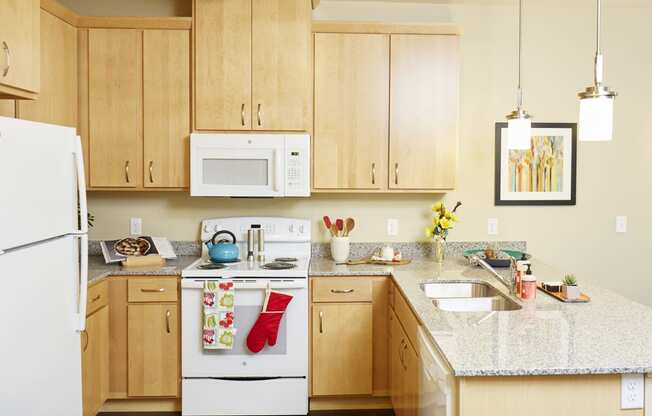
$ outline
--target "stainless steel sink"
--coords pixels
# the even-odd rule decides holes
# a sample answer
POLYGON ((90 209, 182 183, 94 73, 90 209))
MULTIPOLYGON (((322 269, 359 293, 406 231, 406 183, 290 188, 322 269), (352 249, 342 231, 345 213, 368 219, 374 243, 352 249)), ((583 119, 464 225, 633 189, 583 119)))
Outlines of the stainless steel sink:
POLYGON ((435 299, 433 302, 437 308, 445 311, 458 312, 480 312, 503 311, 511 311, 521 309, 521 305, 510 299, 502 295, 498 295, 493 297, 471 298, 453 298, 435 299))
POLYGON ((508 297, 490 284, 483 282, 460 281, 456 282, 448 281, 435 281, 422 284, 422 289, 428 298, 432 299, 435 306, 442 310, 456 312, 478 312, 501 311, 508 311, 521 309, 521 305, 508 297))
POLYGON ((500 295, 500 291, 487 283, 481 282, 466 282, 462 281, 458 282, 440 281, 435 281, 422 284, 422 289, 429 298, 441 299, 446 298, 482 298, 500 295))

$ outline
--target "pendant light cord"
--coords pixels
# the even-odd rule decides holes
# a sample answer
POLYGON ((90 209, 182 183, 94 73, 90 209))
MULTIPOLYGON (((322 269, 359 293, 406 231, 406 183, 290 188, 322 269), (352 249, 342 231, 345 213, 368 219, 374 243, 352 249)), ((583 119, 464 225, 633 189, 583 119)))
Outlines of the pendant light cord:
POLYGON ((602 0, 597 0, 596 27, 596 52, 594 70, 594 82, 596 86, 602 85, 603 80, 603 58, 601 40, 602 9, 602 0))
POLYGON ((523 0, 519 0, 519 6, 518 29, 518 71, 517 94, 517 109, 520 110, 522 109, 523 97, 521 85, 521 77, 522 55, 522 8, 523 10, 522 3, 523 0))

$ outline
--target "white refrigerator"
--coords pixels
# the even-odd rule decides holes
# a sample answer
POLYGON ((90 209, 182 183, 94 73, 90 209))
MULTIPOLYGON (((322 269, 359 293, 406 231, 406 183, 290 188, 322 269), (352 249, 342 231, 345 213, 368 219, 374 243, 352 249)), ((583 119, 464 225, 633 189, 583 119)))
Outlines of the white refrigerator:
POLYGON ((87 212, 83 163, 81 145, 75 129, 0 117, 0 415, 42 416, 82 416, 81 360, 80 333, 84 331, 87 288, 87 212))

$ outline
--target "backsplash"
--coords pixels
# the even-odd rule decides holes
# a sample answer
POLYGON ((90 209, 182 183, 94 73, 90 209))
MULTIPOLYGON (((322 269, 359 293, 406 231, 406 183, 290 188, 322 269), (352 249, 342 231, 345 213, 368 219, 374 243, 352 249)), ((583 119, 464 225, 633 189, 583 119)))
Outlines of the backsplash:
MULTIPOLYGON (((432 257, 433 249, 433 244, 429 242, 396 242, 390 243, 368 242, 366 243, 351 243, 350 254, 350 258, 360 258, 371 255, 377 249, 387 244, 391 245, 395 249, 399 249, 404 258, 414 259, 415 258, 425 258, 432 257)), ((524 241, 452 241, 445 244, 445 255, 455 257, 461 257, 465 250, 486 248, 490 244, 494 244, 499 248, 516 250, 525 252, 528 244, 524 241)), ((176 254, 180 256, 199 256, 201 253, 201 242, 197 241, 170 241, 176 254)), ((312 257, 330 258, 330 247, 329 243, 312 243, 312 257)), ((89 241, 89 255, 94 256, 101 256, 102 254, 99 241, 89 241)))

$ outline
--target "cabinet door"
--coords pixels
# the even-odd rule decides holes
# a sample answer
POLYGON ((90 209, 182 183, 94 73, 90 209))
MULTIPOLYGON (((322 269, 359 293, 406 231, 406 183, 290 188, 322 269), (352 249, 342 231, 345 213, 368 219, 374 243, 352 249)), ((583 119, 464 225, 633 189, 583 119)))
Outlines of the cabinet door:
POLYGON ((127 29, 89 29, 89 119, 90 187, 136 187, 141 184, 142 140, 142 31, 127 29))
POLYGON ((253 100, 253 113, 252 122, 254 130, 293 130, 302 131, 308 128, 309 120, 310 54, 311 19, 311 6, 308 0, 253 0, 252 33, 252 55, 253 74, 252 78, 253 100))
POLYGON ((0 4, 0 96, 6 95, 24 98, 35 98, 34 93, 39 93, 40 74, 40 0, 2 0, 0 4))
POLYGON ((108 396, 109 381, 108 377, 109 373, 109 351, 108 347, 109 337, 109 307, 103 307, 88 317, 86 324, 86 331, 82 336, 82 379, 83 401, 83 410, 84 416, 95 416, 108 396))
POLYGON ((399 416, 404 413, 404 405, 403 388, 404 380, 403 348, 405 341, 399 321, 392 310, 389 317, 390 321, 390 385, 391 399, 395 414, 399 416))
POLYGON ((315 33, 315 108, 314 131, 314 187, 324 189, 387 189, 387 165, 389 105, 389 36, 379 34, 343 34, 315 33))
POLYGON ((454 36, 432 35, 391 35, 391 86, 389 179, 390 189, 451 189, 455 187, 457 156, 458 95, 458 38, 454 36))
POLYGON ((128 309, 128 396, 133 397, 151 397, 158 396, 177 397, 179 390, 179 345, 177 304, 129 304, 128 309))
POLYGON ((25 100, 17 102, 19 118, 29 120, 71 127, 77 127, 78 90, 77 75, 77 28, 41 9, 41 28, 40 56, 41 76, 39 99, 31 101, 25 100))
POLYGON ((312 392, 314 396, 325 395, 368 395, 372 393, 372 303, 348 303, 334 304, 313 304, 312 311, 312 392))
POLYGON ((250 0, 195 0, 194 20, 195 70, 195 128, 201 130, 250 130, 252 113, 251 102, 251 36, 252 20, 250 0))
POLYGON ((403 386, 404 406, 404 414, 407 416, 418 416, 419 395, 418 387, 419 367, 420 363, 415 350, 406 337, 406 341, 403 348, 404 373, 403 386))
POLYGON ((190 90, 190 35, 188 31, 178 30, 145 30, 143 36, 144 129, 144 187, 170 187, 175 188, 188 187, 189 183, 190 90))

